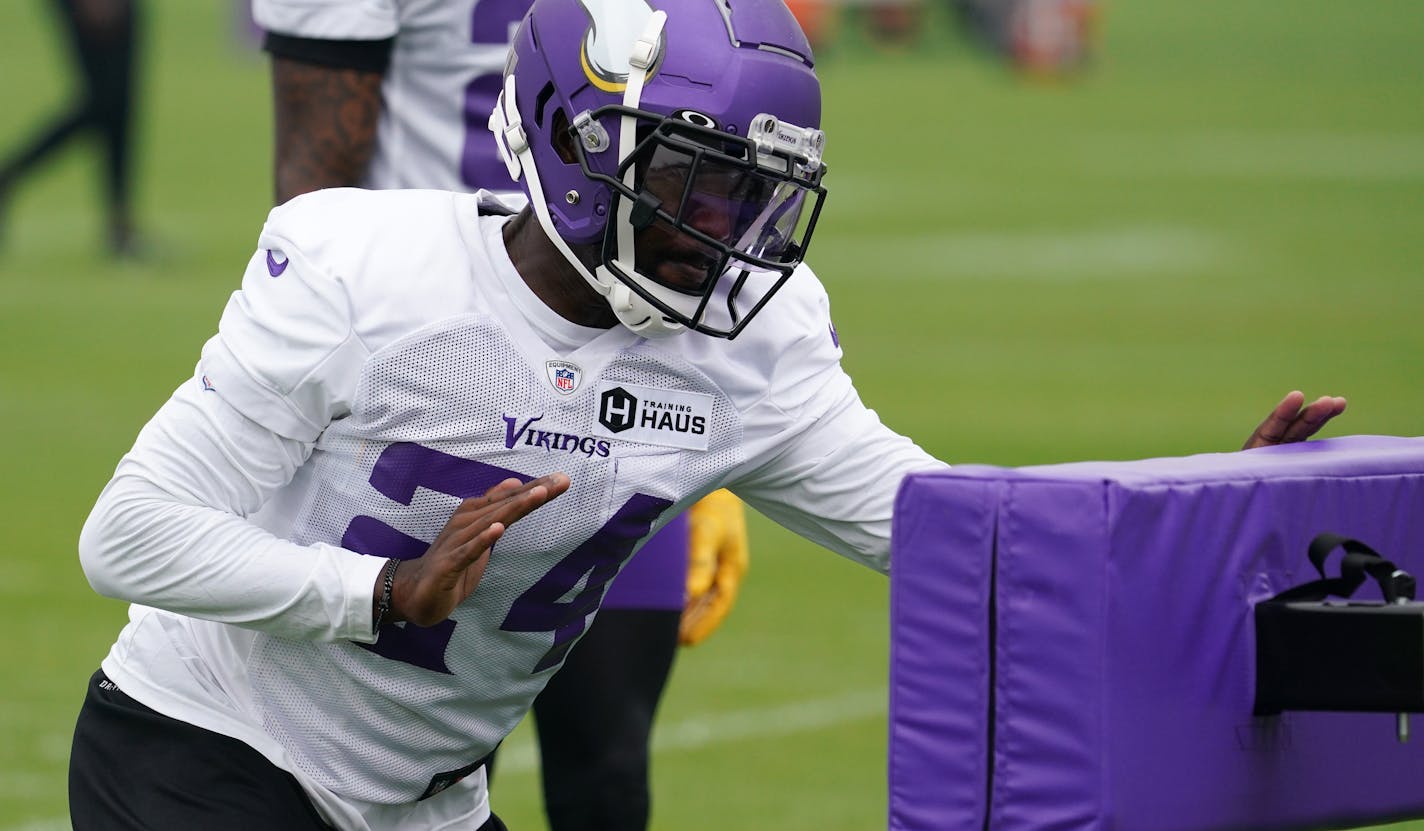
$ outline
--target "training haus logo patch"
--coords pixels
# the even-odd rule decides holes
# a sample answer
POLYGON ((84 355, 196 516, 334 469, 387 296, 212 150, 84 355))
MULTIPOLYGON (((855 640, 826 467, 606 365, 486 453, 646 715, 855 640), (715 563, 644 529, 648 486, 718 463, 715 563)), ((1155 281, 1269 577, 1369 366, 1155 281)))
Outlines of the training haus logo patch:
POLYGON ((582 377, 582 371, 579 366, 570 362, 558 360, 548 360, 546 364, 546 371, 548 379, 555 390, 561 394, 566 395, 573 393, 578 387, 582 377))
POLYGON ((594 430, 595 434, 627 441, 705 451, 708 446, 713 397, 707 394, 655 388, 616 382, 605 382, 598 387, 598 418, 594 430))

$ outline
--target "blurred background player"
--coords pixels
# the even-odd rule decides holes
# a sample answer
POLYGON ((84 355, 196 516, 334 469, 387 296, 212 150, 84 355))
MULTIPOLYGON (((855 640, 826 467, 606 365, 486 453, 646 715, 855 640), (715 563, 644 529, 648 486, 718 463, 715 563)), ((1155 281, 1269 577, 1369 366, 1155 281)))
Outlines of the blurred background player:
POLYGON ((54 0, 82 86, 70 104, 54 119, 40 126, 31 137, 0 160, 0 221, 19 181, 75 138, 92 131, 101 142, 104 156, 103 179, 109 252, 128 257, 138 253, 134 230, 131 189, 133 116, 135 97, 135 66, 141 41, 138 36, 141 0, 54 0))
MULTIPOLYGON (((498 94, 510 39, 532 0, 457 0, 440 3, 394 0, 353 7, 299 0, 253 0, 253 19, 265 31, 264 46, 271 56, 275 126, 275 197, 278 204, 302 193, 327 187, 428 188, 469 192, 486 189, 513 213, 526 202, 498 157, 486 124, 498 94)), ((546 813, 553 831, 642 831, 650 814, 649 741, 654 716, 679 643, 694 645, 712 632, 730 609, 748 562, 742 503, 725 490, 709 496, 651 540, 610 586, 601 613, 534 704, 546 813)))
POLYGON ((1018 69, 1037 76, 1061 76, 1086 68, 1091 61, 1099 11, 1097 0, 951 0, 951 5, 965 27, 981 46, 1007 60, 1018 69))
MULTIPOLYGON (((1100 0, 949 0, 948 5, 951 17, 978 46, 1015 69, 1036 77, 1066 77, 1089 66, 1093 57, 1100 0)), ((788 4, 817 49, 833 43, 843 25, 861 26, 871 41, 881 46, 904 47, 912 45, 926 27, 927 7, 925 0, 788 0, 788 4)))

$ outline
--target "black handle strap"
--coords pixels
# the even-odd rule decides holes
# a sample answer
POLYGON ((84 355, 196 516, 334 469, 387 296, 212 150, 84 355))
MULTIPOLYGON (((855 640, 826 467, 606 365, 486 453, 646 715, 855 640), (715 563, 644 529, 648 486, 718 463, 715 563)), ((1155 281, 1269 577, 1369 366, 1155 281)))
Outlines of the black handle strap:
POLYGON ((1414 577, 1400 569, 1369 546, 1358 540, 1331 533, 1321 533, 1314 538, 1308 547, 1308 557, 1320 575, 1319 579, 1286 590, 1273 597, 1270 601, 1318 601, 1330 596, 1350 598, 1369 575, 1379 584, 1386 603, 1394 603, 1415 598, 1416 582, 1414 577), (1328 557, 1337 547, 1345 552, 1340 567, 1340 577, 1329 577, 1326 567, 1328 557))

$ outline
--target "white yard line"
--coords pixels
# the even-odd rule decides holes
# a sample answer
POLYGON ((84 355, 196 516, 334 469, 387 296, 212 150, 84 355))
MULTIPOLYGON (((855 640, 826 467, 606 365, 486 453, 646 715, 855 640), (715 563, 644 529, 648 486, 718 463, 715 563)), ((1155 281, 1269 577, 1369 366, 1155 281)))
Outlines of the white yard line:
MULTIPOLYGON (((884 688, 846 692, 832 697, 791 702, 780 706, 697 715, 678 722, 659 721, 654 729, 653 753, 688 750, 752 739, 775 738, 880 716, 887 712, 887 692, 884 688)), ((505 744, 501 749, 496 765, 499 775, 534 772, 539 765, 533 738, 505 744)))
POLYGON ((72 827, 67 815, 66 817, 32 821, 3 829, 3 831, 69 831, 72 827))
MULTIPOLYGON (((689 750, 752 739, 776 738, 881 716, 887 712, 887 691, 883 688, 847 692, 831 697, 791 702, 780 706, 697 715, 678 722, 658 721, 653 737, 653 753, 689 750)), ((505 744, 500 750, 496 764, 498 775, 528 773, 537 770, 538 758, 533 738, 505 744)))
POLYGON ((1167 276, 1187 278, 1213 270, 1230 257, 1230 243, 1219 234, 1204 228, 1170 226, 1129 226, 1104 228, 962 232, 875 235, 875 252, 893 251, 893 256, 885 260, 880 253, 847 253, 841 266, 868 269, 881 281, 939 282, 1012 279, 1030 282, 1072 282, 1086 280, 1137 280, 1167 276))
POLYGON ((1270 180, 1292 179, 1304 182, 1415 182, 1424 177, 1424 132, 1244 130, 1219 129, 1184 132, 1165 138, 1143 132, 1088 134, 1074 139, 1074 148, 1082 163, 1098 173, 1151 180, 1162 177, 1175 178, 1201 175, 1270 180))

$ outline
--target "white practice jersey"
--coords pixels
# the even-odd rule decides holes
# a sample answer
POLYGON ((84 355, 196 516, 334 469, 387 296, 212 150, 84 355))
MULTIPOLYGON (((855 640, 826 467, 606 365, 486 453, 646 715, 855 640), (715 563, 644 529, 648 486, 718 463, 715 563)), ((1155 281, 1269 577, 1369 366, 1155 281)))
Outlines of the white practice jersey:
POLYGON ((86 572, 99 590, 139 603, 103 668, 124 691, 158 711, 242 739, 297 776, 329 820, 343 828, 443 827, 438 823, 488 813, 482 774, 439 793, 494 749, 516 724, 595 614, 605 587, 644 538, 700 497, 724 485, 790 529, 881 571, 887 570, 892 499, 904 473, 940 465, 865 409, 844 372, 824 290, 804 266, 742 335, 731 341, 691 333, 660 340, 573 325, 542 304, 517 274, 502 244, 503 216, 483 214, 480 196, 439 192, 338 189, 302 196, 272 212, 245 274, 195 372, 143 431, 94 510, 80 544, 86 572), (558 471, 569 474, 570 490, 509 528, 496 545, 477 589, 446 622, 429 628, 389 624, 373 639, 370 598, 383 558, 422 555, 459 502, 509 477, 532 478, 558 471))
POLYGON ((333 40, 377 40, 395 37, 390 64, 382 84, 382 103, 375 152, 363 185, 370 188, 432 188, 471 192, 477 189, 510 190, 515 187, 497 154, 486 124, 500 87, 508 45, 531 0, 362 0, 359 4, 329 0, 253 0, 253 19, 267 31, 289 36, 333 40))

